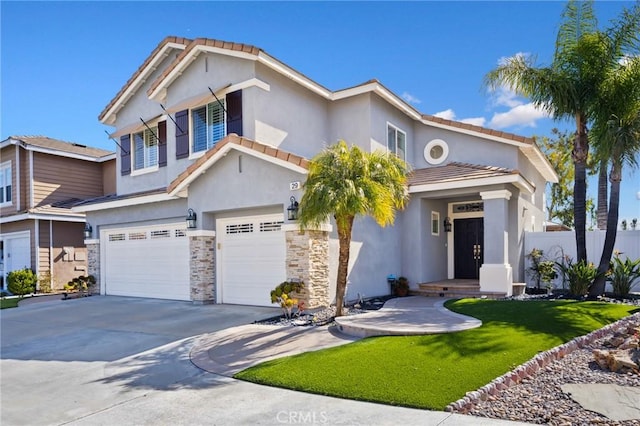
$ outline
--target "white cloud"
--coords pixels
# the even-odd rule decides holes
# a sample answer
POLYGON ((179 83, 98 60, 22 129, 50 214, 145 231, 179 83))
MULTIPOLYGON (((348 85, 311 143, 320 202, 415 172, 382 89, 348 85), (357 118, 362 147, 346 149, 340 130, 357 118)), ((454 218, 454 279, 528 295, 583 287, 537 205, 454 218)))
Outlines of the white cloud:
POLYGON ((497 62, 499 66, 501 66, 505 65, 513 58, 518 58, 527 59, 532 55, 528 52, 519 52, 509 57, 504 56, 499 58, 497 62))
POLYGON ((409 103, 414 104, 420 104, 421 102, 421 100, 419 99, 407 92, 403 92, 402 94, 402 98, 409 103))
POLYGON ((437 117, 449 120, 455 120, 456 114, 455 116, 455 112, 451 109, 446 109, 448 110, 441 111, 434 114, 435 117, 437 117))
POLYGON ((517 94, 505 86, 501 86, 491 94, 492 106, 506 106, 510 108, 513 108, 524 104, 524 101, 520 99, 517 94))
POLYGON ((462 119, 457 119, 455 113, 453 109, 449 109, 442 111, 432 114, 437 117, 449 120, 453 120, 469 124, 480 126, 484 126, 486 119, 483 117, 474 117, 462 119))
POLYGON ((478 126, 482 126, 481 127, 485 125, 486 119, 483 117, 478 117, 474 118, 468 118, 460 120, 460 122, 478 126))
POLYGON ((532 103, 528 103, 523 105, 518 105, 503 113, 494 113, 488 127, 499 128, 504 128, 513 126, 524 127, 536 127, 536 121, 542 118, 550 117, 547 113, 542 110, 537 108, 532 103))

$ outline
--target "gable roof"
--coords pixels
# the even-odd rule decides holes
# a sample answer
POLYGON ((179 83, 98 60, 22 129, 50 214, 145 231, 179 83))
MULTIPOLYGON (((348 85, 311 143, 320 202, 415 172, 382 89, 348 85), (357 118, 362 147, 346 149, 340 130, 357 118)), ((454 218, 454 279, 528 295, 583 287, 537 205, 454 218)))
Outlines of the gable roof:
POLYGON ((0 148, 10 145, 18 145, 25 149, 38 152, 84 160, 98 162, 104 162, 115 158, 114 152, 81 144, 54 139, 46 136, 11 136, 0 144, 0 148))
POLYGON ((510 183, 529 192, 535 191, 535 185, 530 182, 523 177, 518 170, 509 169, 500 167, 479 165, 455 162, 452 162, 445 165, 425 168, 412 171, 408 179, 409 193, 434 191, 438 190, 487 185, 510 183))
POLYGON ((167 193, 171 196, 183 195, 189 184, 196 179, 232 149, 240 151, 293 170, 297 172, 306 174, 309 166, 309 161, 304 158, 280 149, 241 137, 236 134, 229 134, 206 152, 173 180, 167 189, 167 193))
POLYGON ((100 121, 106 124, 113 124, 113 115, 152 73, 158 64, 167 54, 167 49, 174 48, 182 50, 170 64, 152 83, 146 94, 151 99, 161 100, 165 90, 192 62, 200 52, 211 52, 248 59, 259 62, 328 100, 334 101, 373 92, 414 120, 429 126, 442 128, 516 146, 534 165, 548 182, 557 182, 557 176, 553 168, 532 138, 528 138, 512 133, 495 130, 420 113, 415 108, 375 79, 348 88, 332 91, 268 54, 262 49, 252 45, 205 38, 190 39, 173 36, 168 36, 160 43, 100 115, 100 121))
POLYGON ((161 59, 168 55, 168 49, 184 49, 192 40, 187 38, 172 36, 168 36, 160 42, 146 59, 123 86, 120 90, 103 110, 98 117, 101 122, 110 122, 110 117, 115 111, 123 99, 131 96, 139 86, 145 82, 148 77, 155 68, 161 59))

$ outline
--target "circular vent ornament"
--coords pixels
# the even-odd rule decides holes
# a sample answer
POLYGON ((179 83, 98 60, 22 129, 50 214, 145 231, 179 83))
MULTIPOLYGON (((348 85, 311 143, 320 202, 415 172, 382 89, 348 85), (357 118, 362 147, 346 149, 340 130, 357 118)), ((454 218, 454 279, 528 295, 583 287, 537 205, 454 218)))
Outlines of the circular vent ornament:
POLYGON ((436 165, 440 164, 444 162, 448 156, 449 150, 447 143, 441 139, 433 139, 425 145, 424 154, 424 158, 429 164, 436 165))

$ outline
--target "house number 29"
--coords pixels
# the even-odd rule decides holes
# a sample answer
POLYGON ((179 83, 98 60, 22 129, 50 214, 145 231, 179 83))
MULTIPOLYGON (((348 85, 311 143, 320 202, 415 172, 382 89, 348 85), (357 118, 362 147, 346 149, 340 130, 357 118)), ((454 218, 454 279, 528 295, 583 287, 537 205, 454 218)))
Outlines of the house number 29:
POLYGON ((294 182, 291 182, 290 185, 290 190, 292 190, 292 191, 301 189, 301 183, 298 181, 294 182))

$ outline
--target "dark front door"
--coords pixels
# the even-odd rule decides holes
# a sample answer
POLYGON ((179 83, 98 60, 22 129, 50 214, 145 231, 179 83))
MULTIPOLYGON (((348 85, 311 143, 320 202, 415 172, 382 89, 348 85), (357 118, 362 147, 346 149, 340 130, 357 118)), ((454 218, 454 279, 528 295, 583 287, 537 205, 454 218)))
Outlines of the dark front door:
POLYGON ((468 219, 454 219, 454 270, 455 278, 462 279, 479 279, 479 269, 483 262, 483 254, 484 250, 483 237, 483 218, 470 218, 468 219))

